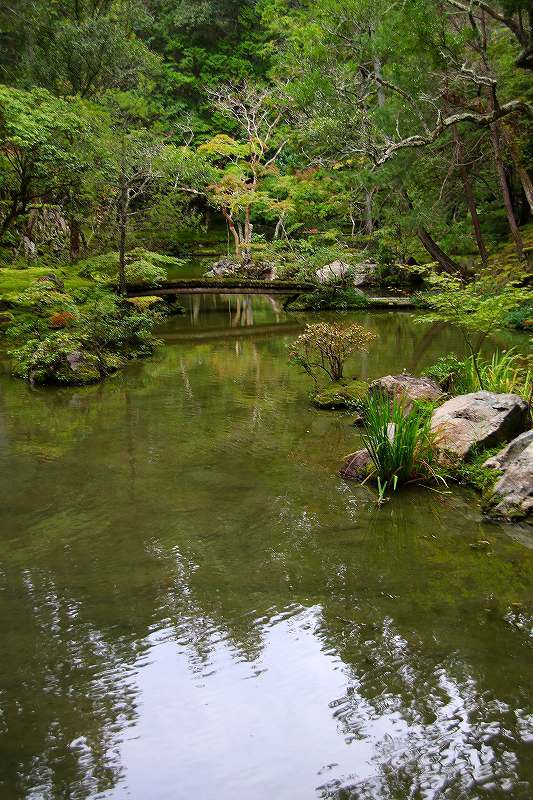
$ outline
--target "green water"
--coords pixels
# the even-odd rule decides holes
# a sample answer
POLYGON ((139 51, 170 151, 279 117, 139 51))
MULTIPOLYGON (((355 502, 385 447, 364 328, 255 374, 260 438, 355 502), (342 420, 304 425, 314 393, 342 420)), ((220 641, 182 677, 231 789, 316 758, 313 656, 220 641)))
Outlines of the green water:
MULTIPOLYGON (((372 489, 344 482, 337 473, 341 457, 360 445, 349 415, 312 411, 307 402, 308 381, 287 365, 287 348, 305 317, 285 315, 265 298, 234 300, 191 298, 187 315, 168 322, 162 333, 167 343, 152 360, 135 364, 102 385, 82 390, 35 390, 4 375, 0 379, 0 798, 132 798, 136 800, 335 800, 525 798, 533 797, 533 721, 531 624, 533 537, 530 527, 490 525, 481 521, 476 495, 458 489, 448 495, 412 488, 378 509, 372 489), (480 538, 491 541, 490 553, 473 550, 469 545, 480 538)), ((349 314, 379 333, 371 355, 355 358, 349 371, 370 378, 392 371, 416 370, 460 344, 456 334, 444 326, 419 326, 407 313, 349 314)))

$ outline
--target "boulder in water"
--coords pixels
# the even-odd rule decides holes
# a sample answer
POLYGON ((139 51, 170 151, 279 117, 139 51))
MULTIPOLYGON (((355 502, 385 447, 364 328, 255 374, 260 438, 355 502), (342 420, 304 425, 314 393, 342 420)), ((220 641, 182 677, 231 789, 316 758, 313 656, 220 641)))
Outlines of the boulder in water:
POLYGON ((529 411, 526 401, 520 396, 513 394, 500 394, 483 391, 453 397, 435 410, 432 417, 431 428, 436 437, 439 448, 462 458, 469 456, 475 448, 489 448, 510 440, 522 433, 528 427, 529 411))
POLYGON ((374 381, 370 384, 369 393, 373 394, 382 393, 389 397, 391 400, 395 398, 404 404, 406 410, 412 407, 414 401, 428 401, 432 402, 437 401, 443 397, 443 393, 440 387, 433 379, 426 377, 415 377, 406 373, 405 374, 385 376, 374 381))
POLYGON ((491 516, 507 519, 513 519, 522 518, 533 515, 533 429, 518 436, 496 455, 485 462, 484 466, 498 470, 502 473, 495 483, 492 493, 486 505, 486 511, 491 516))

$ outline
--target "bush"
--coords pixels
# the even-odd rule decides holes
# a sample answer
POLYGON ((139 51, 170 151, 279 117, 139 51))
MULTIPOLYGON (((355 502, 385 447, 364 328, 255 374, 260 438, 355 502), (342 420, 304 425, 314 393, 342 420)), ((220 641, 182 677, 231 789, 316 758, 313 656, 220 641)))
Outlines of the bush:
POLYGON ((301 366, 312 378, 318 384, 317 376, 322 372, 326 374, 332 382, 342 381, 345 362, 355 351, 366 352, 369 344, 376 337, 373 332, 355 323, 344 327, 338 324, 319 323, 311 325, 307 325, 305 330, 292 345, 290 351, 292 363, 301 366))
POLYGON ((406 415, 403 406, 396 398, 392 400, 386 395, 378 393, 369 395, 364 405, 362 439, 372 459, 374 470, 373 475, 377 480, 381 497, 389 490, 396 490, 398 485, 412 481, 445 481, 437 463, 436 450, 430 428, 431 420, 430 408, 415 407, 406 415))
POLYGON ((314 293, 301 295, 297 301, 290 306, 295 310, 308 310, 312 311, 335 310, 343 311, 353 309, 365 308, 368 304, 367 298, 355 288, 347 288, 325 287, 323 288, 318 288, 314 293))
POLYGON ((424 370, 422 374, 435 380, 444 391, 451 394, 463 394, 474 390, 473 386, 468 381, 466 366, 466 361, 458 359, 454 354, 449 354, 439 358, 433 365, 424 370))
MULTIPOLYGON (((183 261, 173 257, 156 253, 140 248, 135 248, 127 253, 125 266, 126 282, 133 285, 145 284, 150 285, 158 285, 167 278, 167 268, 176 268, 182 266, 183 261)), ((112 252, 91 257, 79 263, 79 273, 82 277, 86 277, 98 282, 113 285, 118 281, 118 253, 112 252)))
POLYGON ((521 305, 508 314, 505 321, 508 326, 521 330, 533 330, 533 303, 528 303, 521 305))
POLYGON ((43 306, 41 294, 26 293, 24 299, 25 304, 33 297, 37 305, 33 307, 24 305, 7 332, 11 339, 24 342, 10 351, 13 362, 13 373, 33 383, 56 383, 77 385, 94 382, 123 366, 127 359, 151 354, 157 343, 153 336, 153 328, 161 316, 147 309, 138 309, 105 288, 79 290, 75 297, 54 292, 46 292, 46 300, 57 294, 58 307, 43 306), (74 309, 73 313, 64 309, 65 307, 74 309))
POLYGON ((40 340, 31 339, 22 346, 8 353, 14 359, 13 374, 32 383, 40 384, 53 383, 79 385, 96 382, 100 379, 99 360, 97 356, 84 351, 80 338, 63 333, 56 332, 40 340))
POLYGON ((500 452, 501 447, 496 448, 475 453, 467 462, 459 460, 452 470, 450 470, 449 477, 460 484, 474 488, 485 496, 490 492, 497 478, 500 473, 496 470, 483 466, 486 460, 500 452))

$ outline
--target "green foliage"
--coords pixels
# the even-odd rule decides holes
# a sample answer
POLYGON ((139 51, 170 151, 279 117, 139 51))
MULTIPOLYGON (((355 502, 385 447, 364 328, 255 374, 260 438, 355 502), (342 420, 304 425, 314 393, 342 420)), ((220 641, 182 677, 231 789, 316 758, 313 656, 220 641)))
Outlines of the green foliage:
POLYGON ((38 0, 31 4, 24 4, 24 11, 12 9, 15 19, 21 29, 19 33, 20 39, 16 51, 11 53, 13 75, 20 74, 28 81, 44 86, 58 94, 89 96, 113 87, 128 88, 137 84, 141 74, 157 68, 158 58, 134 32, 150 22, 141 2, 120 3, 115 0, 106 0, 102 2, 50 3, 45 0, 38 0), (20 26, 20 18, 23 14, 24 25, 20 26))
POLYGON ((323 286, 325 287, 318 287, 313 293, 301 295, 296 302, 291 305, 291 309, 296 310, 322 311, 329 310, 345 311, 352 309, 359 309, 367 307, 368 301, 364 295, 356 289, 348 287, 349 288, 323 286))
POLYGON ((90 109, 77 99, 65 100, 55 97, 44 89, 22 90, 0 85, 0 240, 7 234, 15 222, 41 203, 56 203, 68 198, 85 174, 95 167, 97 134, 96 125, 98 114, 91 113, 90 109))
POLYGON ((451 353, 441 357, 432 365, 424 370, 422 374, 435 380, 445 392, 452 394, 464 394, 475 390, 473 384, 468 382, 465 360, 461 360, 451 353))
POLYGON ((372 460, 374 468, 373 476, 378 482, 381 496, 387 491, 396 490, 397 486, 410 481, 422 481, 427 482, 444 481, 442 474, 437 462, 436 449, 431 432, 431 412, 430 408, 416 407, 407 414, 401 403, 395 397, 392 401, 388 396, 378 393, 371 393, 364 404, 362 438, 372 460))
POLYGON ((485 461, 499 452, 501 448, 488 449, 476 453, 467 461, 458 460, 452 470, 449 466, 447 477, 463 485, 474 488, 485 496, 489 494, 498 476, 498 471, 484 466, 485 461))
POLYGON ((423 323, 446 322, 453 324, 461 333, 472 358, 472 364, 478 378, 480 388, 486 389, 478 362, 480 349, 488 337, 505 326, 509 314, 530 298, 529 290, 519 287, 513 282, 498 286, 493 279, 485 276, 466 284, 455 278, 448 275, 434 275, 429 279, 435 291, 423 294, 424 303, 432 310, 418 321, 423 323))
POLYGON ((316 281, 316 271, 326 265, 338 260, 350 265, 354 255, 342 240, 339 231, 330 230, 300 238, 280 239, 267 243, 263 241, 256 248, 265 260, 274 262, 282 276, 299 279, 316 281))
MULTIPOLYGON (((178 268, 182 266, 183 261, 174 257, 149 251, 143 248, 135 248, 127 253, 125 271, 127 284, 134 285, 159 285, 167 278, 167 268, 178 268)), ((111 285, 116 285, 118 276, 118 253, 110 252, 90 257, 78 263, 79 275, 90 278, 95 281, 111 285)))
POLYGON ((533 302, 528 302, 519 306, 507 314, 505 321, 509 327, 513 327, 520 330, 531 331, 533 330, 533 302))
POLYGON ((74 296, 33 286, 17 299, 14 306, 14 319, 6 333, 16 346, 8 352, 13 361, 13 373, 33 383, 56 383, 77 385, 95 382, 123 366, 127 359, 146 356, 152 353, 157 342, 153 336, 153 328, 161 316, 147 308, 140 308, 121 300, 113 293, 103 288, 79 289, 74 296))
POLYGON ((451 354, 442 357, 432 366, 425 370, 424 374, 435 379, 445 391, 455 395, 470 393, 483 389, 487 391, 498 393, 514 393, 522 396, 530 402, 533 391, 533 374, 532 369, 527 367, 524 358, 513 349, 501 352, 497 350, 492 355, 490 359, 478 355, 476 362, 472 355, 462 360, 451 354))
POLYGON ((57 332, 40 339, 30 339, 18 348, 11 350, 9 354, 13 361, 13 374, 32 383, 39 384, 53 383, 75 385, 80 385, 97 382, 101 377, 98 357, 84 350, 80 338, 64 332, 57 332))

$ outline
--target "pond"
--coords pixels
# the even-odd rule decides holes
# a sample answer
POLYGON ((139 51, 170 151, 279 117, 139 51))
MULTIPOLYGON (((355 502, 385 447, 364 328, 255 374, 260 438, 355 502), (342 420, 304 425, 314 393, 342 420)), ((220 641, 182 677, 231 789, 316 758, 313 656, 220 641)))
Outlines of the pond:
MULTIPOLYGON (((0 378, 0 792, 1 798, 132 798, 136 800, 287 800, 532 798, 533 794, 533 725, 531 607, 533 536, 530 527, 483 523, 476 494, 455 488, 450 494, 413 487, 379 508, 372 488, 344 482, 337 474, 342 457, 361 444, 349 414, 313 411, 308 401, 309 380, 287 364, 287 348, 307 317, 285 313, 269 299, 193 297, 184 316, 165 322, 159 353, 94 388, 33 390, 3 374, 0 378), (491 541, 489 552, 469 547, 480 538, 491 541)), ((349 372, 367 379, 404 369, 417 371, 460 344, 457 334, 445 325, 417 325, 409 312, 344 314, 371 327, 379 336, 370 354, 353 359, 349 372)))

